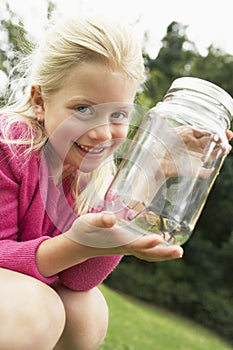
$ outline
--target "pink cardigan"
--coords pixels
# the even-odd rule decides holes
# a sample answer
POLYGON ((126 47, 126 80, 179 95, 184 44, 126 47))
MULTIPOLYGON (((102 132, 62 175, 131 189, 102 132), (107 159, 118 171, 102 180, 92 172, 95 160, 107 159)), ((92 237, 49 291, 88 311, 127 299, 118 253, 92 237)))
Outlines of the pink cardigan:
MULTIPOLYGON (((73 201, 70 190, 70 183, 72 179, 70 177, 66 178, 60 186, 56 186, 53 181, 49 176, 48 169, 46 162, 41 159, 38 153, 33 152, 26 160, 22 153, 26 146, 14 146, 17 152, 12 152, 9 146, 1 142, 0 145, 0 267, 12 270, 29 275, 42 281, 48 284, 52 283, 58 277, 61 282, 69 288, 75 290, 88 290, 98 285, 110 274, 120 261, 123 256, 114 256, 96 257, 79 264, 60 272, 58 276, 44 277, 38 271, 35 258, 38 247, 45 240, 58 235, 66 231, 70 228, 72 223, 76 218, 71 209, 73 201)), ((12 138, 16 139, 23 133, 27 133, 28 128, 24 122, 16 123, 12 131, 12 138)), ((2 123, 6 116, 0 115, 0 138, 2 138, 2 123)))

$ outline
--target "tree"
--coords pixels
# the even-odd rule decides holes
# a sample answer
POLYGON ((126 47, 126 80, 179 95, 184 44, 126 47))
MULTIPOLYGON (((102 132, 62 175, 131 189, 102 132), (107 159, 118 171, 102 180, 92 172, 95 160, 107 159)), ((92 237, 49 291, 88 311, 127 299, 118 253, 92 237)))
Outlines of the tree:
MULTIPOLYGON (((22 19, 12 11, 7 1, 2 4, 3 8, 0 14, 1 25, 0 30, 0 36, 2 39, 0 43, 0 73, 2 77, 8 77, 12 81, 17 80, 17 78, 23 76, 22 68, 16 68, 21 59, 30 54, 34 46, 34 40, 30 34, 25 29, 24 24, 22 19)), ((47 12, 47 18, 50 18, 55 8, 55 4, 51 1, 48 1, 47 12)), ((4 90, 0 86, 0 106, 5 103, 6 98, 4 90)))
POLYGON ((165 93, 171 84, 173 80, 181 76, 188 75, 194 58, 197 54, 196 48, 193 42, 189 41, 185 33, 187 27, 177 22, 173 22, 168 26, 166 35, 162 40, 162 46, 156 58, 152 60, 147 53, 144 54, 148 77, 145 88, 144 95, 146 95, 146 102, 149 103, 149 107, 154 106, 159 101, 161 101, 165 93))
POLYGON ((208 80, 220 86, 233 96, 233 56, 223 52, 222 50, 216 48, 211 45, 208 49, 208 54, 204 57, 198 55, 196 56, 194 62, 193 60, 192 68, 191 72, 193 76, 197 76, 204 79, 208 80))
MULTIPOLYGON (((23 24, 22 20, 17 16, 13 12, 10 8, 8 3, 5 3, 5 8, 1 15, 1 24, 0 35, 4 38, 1 42, 0 49, 0 70, 5 73, 8 78, 13 74, 15 79, 17 79, 18 75, 23 72, 17 72, 16 68, 13 72, 13 68, 16 67, 21 57, 30 51, 32 47, 26 31, 23 24)), ((5 103, 5 97, 4 92, 1 88, 0 105, 5 103)))

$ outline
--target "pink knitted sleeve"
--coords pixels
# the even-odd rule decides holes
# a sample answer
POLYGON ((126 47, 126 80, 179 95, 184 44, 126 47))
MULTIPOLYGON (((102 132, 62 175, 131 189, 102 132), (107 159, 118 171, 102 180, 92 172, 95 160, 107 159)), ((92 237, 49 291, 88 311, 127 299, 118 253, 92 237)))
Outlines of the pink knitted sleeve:
MULTIPOLYGON (((37 238, 33 237, 30 238, 30 234, 36 230, 36 217, 35 220, 35 226, 27 228, 28 234, 28 239, 20 242, 18 220, 19 213, 23 211, 22 204, 19 199, 20 193, 20 189, 22 185, 19 178, 20 167, 13 155, 7 153, 6 147, 2 146, 0 149, 0 267, 12 270, 32 276, 48 284, 52 283, 56 278, 57 276, 46 278, 40 274, 37 268, 35 259, 38 246, 45 240, 50 237, 39 235, 37 238)), ((33 185, 33 174, 32 169, 28 169, 29 174, 30 184, 33 185)))
POLYGON ((58 276, 54 276, 47 278, 40 274, 37 268, 35 260, 36 252, 39 245, 45 240, 49 238, 44 236, 34 240, 22 242, 18 242, 14 240, 7 240, 1 241, 0 246, 0 267, 8 269, 28 275, 33 277, 47 284, 51 284, 58 276))
POLYGON ((63 284, 69 288, 75 290, 81 291, 88 290, 102 283, 105 278, 110 274, 119 263, 123 256, 105 256, 103 257, 98 257, 92 258, 86 261, 64 271, 59 274, 60 279, 63 284))

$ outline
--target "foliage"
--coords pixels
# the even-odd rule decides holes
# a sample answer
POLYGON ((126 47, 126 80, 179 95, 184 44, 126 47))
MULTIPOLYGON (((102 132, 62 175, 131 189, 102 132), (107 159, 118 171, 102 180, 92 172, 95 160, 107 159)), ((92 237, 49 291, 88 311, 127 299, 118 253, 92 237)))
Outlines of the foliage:
POLYGON ((26 46, 26 49, 29 43, 27 37, 26 39, 27 34, 24 28, 22 21, 13 13, 8 4, 6 4, 5 12, 4 14, 4 18, 1 18, 1 37, 6 38, 1 43, 0 52, 1 56, 0 69, 8 74, 9 74, 14 66, 16 66, 19 54, 24 52, 26 46))
MULTIPOLYGON (((0 70, 5 73, 7 77, 14 76, 15 82, 19 76, 22 75, 22 71, 17 71, 17 67, 20 60, 25 54, 31 51, 32 45, 23 24, 22 20, 14 14, 10 8, 8 3, 5 3, 5 9, 0 15, 1 22, 0 35, 3 39, 1 40, 0 49, 0 70)), ((0 96, 0 106, 5 103, 5 97, 4 90, 1 89, 0 96)))
POLYGON ((197 55, 192 65, 192 75, 211 81, 216 84, 220 86, 224 89, 230 94, 233 95, 233 56, 225 53, 220 50, 215 48, 211 45, 208 50, 208 54, 204 57, 197 55))
MULTIPOLYGON (((13 12, 7 2, 2 3, 2 4, 3 9, 0 14, 1 25, 0 30, 0 36, 2 39, 0 43, 0 73, 5 73, 8 78, 9 82, 8 88, 10 87, 12 92, 15 87, 10 85, 15 84, 18 89, 18 84, 17 80, 24 76, 26 72, 24 66, 19 65, 27 55, 29 55, 34 47, 34 40, 29 33, 25 30, 23 20, 13 12)), ((55 8, 55 5, 52 1, 48 1, 47 10, 47 18, 49 19, 51 15, 55 8)), ((8 97, 0 86, 0 106, 6 102, 8 97)))
POLYGON ((148 77, 143 94, 142 100, 146 98, 147 104, 149 101, 149 107, 154 106, 159 101, 161 101, 165 93, 173 80, 181 76, 188 75, 194 57, 197 55, 195 45, 190 41, 188 39, 185 33, 185 29, 186 27, 176 22, 172 22, 168 27, 166 36, 162 40, 163 45, 160 50, 156 59, 150 59, 149 55, 144 53, 146 69, 147 67, 148 77))

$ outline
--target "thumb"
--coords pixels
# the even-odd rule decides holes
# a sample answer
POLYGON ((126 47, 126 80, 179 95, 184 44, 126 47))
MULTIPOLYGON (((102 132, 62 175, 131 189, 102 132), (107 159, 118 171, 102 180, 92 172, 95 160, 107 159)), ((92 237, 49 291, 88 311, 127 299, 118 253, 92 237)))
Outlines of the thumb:
POLYGON ((112 242, 113 238, 109 235, 109 228, 111 231, 116 222, 116 218, 114 214, 110 212, 102 212, 100 213, 90 213, 82 215, 73 222, 72 226, 64 235, 74 241, 83 245, 94 247, 112 246, 112 242), (111 242, 108 241, 111 240, 111 242))
POLYGON ((86 214, 80 217, 80 221, 81 220, 87 224, 89 226, 95 228, 109 228, 114 226, 116 222, 116 218, 114 214, 111 212, 103 211, 105 212, 97 213, 86 214))

